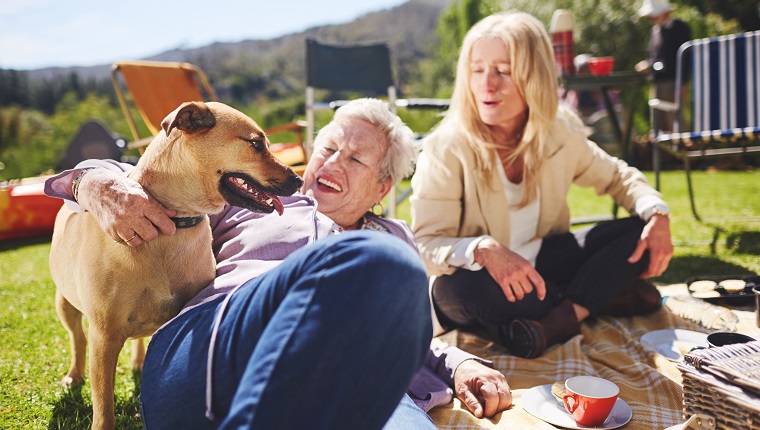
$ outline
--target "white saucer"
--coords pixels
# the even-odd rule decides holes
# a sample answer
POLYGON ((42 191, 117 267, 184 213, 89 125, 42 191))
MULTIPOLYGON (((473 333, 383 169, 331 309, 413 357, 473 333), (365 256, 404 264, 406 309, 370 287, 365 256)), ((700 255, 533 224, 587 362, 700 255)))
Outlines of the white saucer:
POLYGON ((679 329, 665 329, 648 332, 641 337, 641 342, 648 346, 671 361, 681 361, 683 358, 682 351, 697 347, 707 347, 707 334, 694 331, 679 329))
POLYGON ((585 429, 589 428, 602 429, 612 429, 620 427, 624 425, 630 421, 632 417, 632 410, 626 402, 618 398, 609 416, 602 426, 598 427, 588 427, 577 424, 572 416, 565 409, 551 391, 552 383, 531 388, 522 397, 522 405, 525 410, 532 415, 550 424, 561 427, 571 429, 585 429))

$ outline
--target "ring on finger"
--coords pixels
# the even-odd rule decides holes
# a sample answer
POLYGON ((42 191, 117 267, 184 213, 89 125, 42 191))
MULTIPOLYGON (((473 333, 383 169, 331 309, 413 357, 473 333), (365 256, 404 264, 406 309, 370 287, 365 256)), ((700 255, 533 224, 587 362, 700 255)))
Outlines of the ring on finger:
POLYGON ((136 233, 134 234, 128 239, 124 240, 124 243, 128 243, 132 240, 138 235, 136 233))

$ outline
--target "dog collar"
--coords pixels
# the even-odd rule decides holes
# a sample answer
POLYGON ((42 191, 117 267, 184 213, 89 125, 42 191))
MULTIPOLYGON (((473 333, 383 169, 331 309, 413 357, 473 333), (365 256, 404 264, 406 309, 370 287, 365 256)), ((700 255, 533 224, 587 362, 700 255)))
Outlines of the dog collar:
POLYGON ((204 217, 202 216, 197 216, 195 217, 179 217, 171 218, 177 228, 189 228, 199 224, 203 221, 204 217))

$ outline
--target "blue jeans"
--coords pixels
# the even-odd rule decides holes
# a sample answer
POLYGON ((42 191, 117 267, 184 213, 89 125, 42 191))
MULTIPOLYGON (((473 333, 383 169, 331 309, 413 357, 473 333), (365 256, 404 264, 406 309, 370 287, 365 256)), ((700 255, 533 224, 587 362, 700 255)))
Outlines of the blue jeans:
POLYGON ((418 407, 408 395, 404 395, 401 402, 396 408, 391 417, 382 429, 385 430, 436 430, 437 428, 432 420, 423 410, 418 407))
POLYGON ((399 404, 412 377, 421 365, 429 347, 432 332, 425 271, 420 258, 409 245, 389 234, 362 231, 344 233, 318 241, 291 254, 281 265, 246 283, 231 297, 218 331, 213 360, 213 422, 205 417, 206 366, 213 323, 223 298, 202 304, 176 318, 154 335, 149 345, 143 371, 141 391, 142 416, 147 429, 219 429, 239 428, 274 429, 381 429, 399 404))

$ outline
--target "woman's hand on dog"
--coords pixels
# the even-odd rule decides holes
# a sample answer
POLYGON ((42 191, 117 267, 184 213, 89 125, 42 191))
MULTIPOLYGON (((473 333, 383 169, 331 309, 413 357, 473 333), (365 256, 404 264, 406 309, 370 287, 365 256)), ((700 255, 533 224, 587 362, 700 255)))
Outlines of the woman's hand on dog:
POLYGON ((120 173, 106 169, 93 169, 81 178, 78 191, 78 202, 81 207, 91 213, 103 230, 116 242, 135 247, 158 236, 159 232, 168 235, 174 234, 176 227, 171 218, 176 215, 176 211, 165 208, 144 190, 140 184, 120 173))

